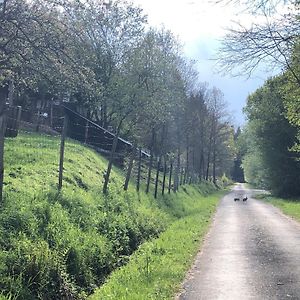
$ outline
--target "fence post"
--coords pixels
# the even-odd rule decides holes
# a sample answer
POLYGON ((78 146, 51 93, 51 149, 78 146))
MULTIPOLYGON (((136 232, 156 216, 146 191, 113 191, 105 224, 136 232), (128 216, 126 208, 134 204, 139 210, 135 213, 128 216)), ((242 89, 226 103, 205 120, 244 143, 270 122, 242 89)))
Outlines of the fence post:
POLYGON ((187 184, 188 182, 188 172, 187 168, 184 169, 183 184, 187 184))
POLYGON ((171 189, 172 175, 173 168, 173 164, 172 161, 170 165, 169 176, 168 190, 168 194, 170 194, 171 189))
POLYGON ((133 145, 132 150, 130 157, 130 159, 128 168, 125 180, 124 187, 125 192, 128 188, 129 182, 130 179, 133 166, 133 163, 136 151, 136 145, 133 145))
POLYGON ((18 108, 17 119, 16 131, 17 130, 19 130, 21 121, 22 109, 22 107, 20 106, 16 107, 18 108))
POLYGON ((181 168, 180 173, 180 181, 179 185, 182 185, 183 184, 183 180, 184 176, 183 178, 184 172, 184 168, 181 168))
POLYGON ((141 165, 142 151, 140 147, 139 152, 138 168, 137 176, 136 189, 138 192, 140 188, 140 183, 141 169, 141 165))
POLYGON ((164 158, 164 168, 163 175, 162 190, 162 195, 164 195, 165 185, 166 177, 167 169, 167 165, 165 157, 164 158))
POLYGON ((53 98, 50 105, 50 127, 53 128, 53 98))
POLYGON ((88 119, 86 122, 85 129, 85 136, 84 143, 87 144, 88 136, 89 123, 88 119))
POLYGON ((36 128, 36 132, 40 131, 39 130, 40 124, 40 109, 38 109, 37 115, 36 128))
POLYGON ((4 145, 6 126, 7 118, 6 111, 6 107, 5 100, 3 104, 0 104, 0 201, 1 203, 0 204, 2 204, 3 198, 3 189, 4 169, 4 145))
POLYGON ((58 188, 60 191, 62 187, 63 171, 64 156, 65 140, 67 133, 68 122, 68 118, 67 114, 65 114, 64 119, 63 128, 61 136, 60 153, 59 170, 59 177, 58 188))
POLYGON ((176 192, 178 190, 180 182, 179 180, 180 174, 180 147, 178 147, 177 157, 177 161, 174 177, 174 182, 173 191, 176 192))
POLYGON ((150 152, 150 159, 148 169, 148 173, 146 189, 146 193, 148 193, 150 188, 151 176, 153 160, 153 151, 155 140, 155 131, 156 130, 152 129, 152 136, 150 152))
POLYGON ((161 158, 159 156, 157 163, 156 177, 155 182, 155 188, 154 197, 157 198, 158 183, 159 175, 160 162, 161 158))
POLYGON ((111 172, 115 154, 116 151, 119 138, 119 133, 121 125, 121 123, 120 123, 116 132, 114 136, 113 142, 111 150, 108 164, 106 172, 104 176, 103 193, 103 194, 107 194, 108 192, 108 188, 109 180, 111 172))

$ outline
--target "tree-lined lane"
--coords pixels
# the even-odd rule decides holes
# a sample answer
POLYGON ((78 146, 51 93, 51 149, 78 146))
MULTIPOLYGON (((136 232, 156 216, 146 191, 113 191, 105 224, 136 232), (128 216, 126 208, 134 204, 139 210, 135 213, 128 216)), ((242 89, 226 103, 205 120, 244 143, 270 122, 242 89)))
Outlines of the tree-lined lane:
POLYGON ((184 284, 184 291, 178 298, 182 300, 194 299, 300 299, 300 225, 294 221, 281 214, 279 210, 252 198, 252 191, 243 189, 243 185, 238 185, 232 192, 223 198, 218 209, 213 225, 208 235, 202 251, 198 256, 189 277, 184 284), (235 202, 233 200, 236 195, 241 196, 248 195, 248 202, 239 201, 235 202))

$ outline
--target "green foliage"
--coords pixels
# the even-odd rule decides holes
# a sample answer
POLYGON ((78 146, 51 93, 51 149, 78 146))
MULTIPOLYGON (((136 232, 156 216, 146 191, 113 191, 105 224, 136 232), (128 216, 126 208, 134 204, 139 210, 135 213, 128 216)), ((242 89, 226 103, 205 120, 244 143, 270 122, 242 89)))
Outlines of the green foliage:
POLYGON ((246 155, 243 160, 242 166, 244 170, 246 180, 256 187, 265 188, 269 188, 265 172, 265 168, 263 160, 260 152, 253 152, 246 155))
MULTIPOLYGON (((60 299, 64 298, 83 299, 106 280, 112 271, 128 262, 130 255, 145 241, 156 238, 177 220, 193 215, 199 208, 196 200, 200 192, 208 194, 216 190, 210 183, 193 189, 183 186, 181 192, 155 200, 150 194, 136 193, 132 185, 127 192, 123 191, 123 176, 118 170, 112 173, 109 195, 104 196, 101 191, 102 174, 107 162, 95 152, 71 140, 66 142, 63 189, 61 193, 57 193, 56 186, 58 174, 58 138, 32 134, 23 134, 14 139, 6 139, 5 157, 6 169, 5 175, 4 202, 0 212, 0 288, 4 297, 15 299, 60 299)), ((205 204, 204 200, 200 203, 205 204)))
POLYGON ((198 250, 203 237, 207 231, 212 215, 216 208, 220 194, 216 194, 212 196, 199 196, 199 190, 205 189, 208 193, 212 191, 211 186, 205 184, 199 187, 195 186, 190 186, 184 187, 184 192, 176 195, 172 200, 172 205, 178 207, 180 212, 184 212, 160 237, 149 242, 144 243, 132 256, 128 264, 112 273, 107 282, 94 293, 89 299, 121 299, 125 300, 142 299, 173 299, 178 289, 198 250))
POLYGON ((239 182, 243 182, 245 181, 243 168, 242 167, 242 159, 245 154, 246 150, 243 149, 245 144, 245 143, 242 142, 241 130, 239 126, 234 135, 234 143, 236 154, 234 160, 233 166, 231 170, 231 177, 234 181, 239 182))
POLYGON ((271 190, 276 195, 285 196, 300 195, 300 190, 299 183, 300 164, 295 154, 291 151, 291 147, 295 144, 297 131, 288 121, 285 116, 284 99, 282 95, 281 88, 286 82, 284 77, 277 77, 267 81, 263 87, 259 89, 248 98, 247 106, 245 110, 249 119, 249 124, 245 134, 247 137, 243 139, 247 144, 247 153, 243 161, 243 165, 247 181, 251 183, 265 187, 271 190))
POLYGON ((225 173, 224 173, 218 182, 218 186, 222 186, 220 187, 225 188, 234 183, 233 182, 233 181, 227 177, 225 173))

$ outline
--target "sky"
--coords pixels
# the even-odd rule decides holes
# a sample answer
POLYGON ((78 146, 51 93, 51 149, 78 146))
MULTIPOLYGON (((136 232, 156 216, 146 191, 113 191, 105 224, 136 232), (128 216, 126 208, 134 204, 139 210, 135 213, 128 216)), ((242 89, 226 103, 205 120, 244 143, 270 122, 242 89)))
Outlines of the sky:
POLYGON ((241 8, 231 5, 215 4, 213 0, 132 0, 133 3, 141 7, 148 16, 148 20, 149 24, 156 27, 163 26, 173 32, 184 45, 184 52, 187 57, 196 60, 196 66, 199 73, 199 78, 201 82, 208 82, 210 87, 214 86, 220 89, 224 94, 225 101, 228 103, 228 112, 233 115, 232 121, 235 126, 242 126, 245 122, 245 117, 242 112, 242 108, 245 106, 247 96, 263 85, 263 82, 271 75, 258 70, 249 80, 245 77, 233 77, 230 75, 222 75, 217 70, 214 59, 222 38, 226 32, 226 28, 232 26, 232 22, 240 20, 248 24, 252 22, 254 17, 245 13, 241 13, 241 8))

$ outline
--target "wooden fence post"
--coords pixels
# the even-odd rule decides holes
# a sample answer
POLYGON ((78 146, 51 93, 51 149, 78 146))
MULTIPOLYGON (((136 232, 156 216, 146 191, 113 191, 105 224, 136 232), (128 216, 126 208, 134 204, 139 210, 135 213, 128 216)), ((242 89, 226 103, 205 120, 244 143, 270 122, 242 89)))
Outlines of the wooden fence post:
POLYGON ((155 140, 155 131, 156 130, 152 129, 152 136, 150 152, 150 159, 148 169, 147 183, 146 188, 146 193, 148 193, 150 188, 151 178, 152 167, 153 161, 153 151, 155 140))
POLYGON ((177 162, 175 172, 174 179, 174 183, 173 190, 175 193, 178 189, 180 183, 179 179, 180 173, 180 147, 178 147, 177 158, 177 162))
POLYGON ((188 172, 187 168, 184 169, 183 184, 187 184, 188 182, 188 172))
POLYGON ((103 194, 107 194, 108 192, 108 188, 109 180, 113 163, 115 154, 116 151, 119 138, 119 133, 121 126, 122 122, 120 122, 115 135, 114 136, 112 147, 110 154, 109 160, 106 173, 105 172, 104 179, 103 190, 103 194))
POLYGON ((184 168, 181 168, 180 173, 180 181, 179 185, 182 185, 183 184, 183 180, 184 176, 183 178, 184 172, 184 168))
POLYGON ((4 169, 4 145, 6 126, 7 118, 7 114, 5 100, 4 103, 0 104, 0 201, 1 203, 0 204, 2 204, 3 198, 3 189, 4 169))
POLYGON ((20 127, 21 119, 22 111, 22 107, 20 106, 16 107, 18 108, 17 116, 17 120, 16 129, 18 131, 20 127))
POLYGON ((157 198, 158 183, 159 177, 160 162, 161 158, 159 156, 157 163, 156 179, 155 180, 155 188, 154 197, 157 198))
POLYGON ((164 166, 163 175, 162 190, 162 195, 164 195, 165 185, 166 177, 167 169, 167 165, 165 157, 164 158, 164 166))
POLYGON ((53 98, 50 105, 50 127, 53 128, 53 98))
POLYGON ((169 176, 168 190, 168 194, 170 194, 171 189, 172 177, 173 165, 172 161, 170 165, 169 176))
POLYGON ((86 122, 85 129, 85 136, 84 143, 87 144, 88 136, 89 123, 88 119, 86 122))
POLYGON ((130 157, 129 163, 127 171, 124 185, 124 189, 125 191, 128 190, 128 187, 132 171, 134 159, 136 151, 136 145, 133 145, 132 150, 130 157))
POLYGON ((40 131, 39 130, 40 124, 40 109, 38 109, 37 115, 36 128, 36 132, 40 131))
POLYGON ((64 119, 63 128, 61 136, 60 153, 59 170, 59 175, 58 188, 60 191, 62 187, 63 173, 64 153, 65 143, 65 139, 67 135, 68 119, 67 113, 66 115, 65 113, 64 119))
POLYGON ((138 168, 137 174, 136 189, 138 192, 140 188, 140 183, 141 171, 141 167, 142 151, 140 147, 139 152, 138 168))

